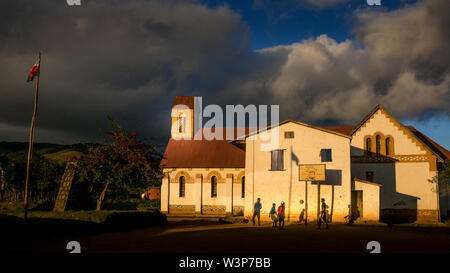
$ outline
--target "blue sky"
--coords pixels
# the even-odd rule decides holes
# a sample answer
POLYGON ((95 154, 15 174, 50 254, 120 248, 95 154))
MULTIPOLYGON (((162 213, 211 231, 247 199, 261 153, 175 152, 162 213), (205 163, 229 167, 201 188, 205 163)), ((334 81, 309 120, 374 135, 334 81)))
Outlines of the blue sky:
MULTIPOLYGON (((377 10, 384 11, 395 10, 415 3, 417 0, 382 1, 382 6, 368 6, 365 0, 352 0, 326 8, 321 8, 312 6, 305 4, 292 5, 292 1, 284 4, 280 1, 272 1, 263 6, 257 6, 256 1, 246 0, 235 0, 231 1, 226 1, 226 5, 242 16, 242 19, 248 24, 251 35, 251 49, 256 50, 281 45, 286 45, 316 37, 323 34, 340 42, 350 39, 354 39, 353 29, 354 25, 353 17, 354 13, 363 10, 377 10)), ((406 125, 411 125, 421 131, 444 147, 450 150, 450 119, 448 115, 444 114, 440 115, 438 114, 431 117, 416 119, 401 120, 406 125)), ((212 0, 204 0, 203 3, 212 7, 223 5, 224 1, 212 0)))
POLYGON ((326 34, 339 42, 344 40, 353 38, 352 28, 354 23, 352 15, 357 11, 366 10, 377 10, 384 11, 397 9, 406 5, 415 3, 418 0, 382 0, 382 6, 371 6, 367 5, 366 0, 349 0, 325 8, 321 8, 299 2, 295 4, 292 3, 299 1, 281 0, 266 0, 262 5, 258 6, 257 1, 251 0, 233 0, 229 1, 209 0, 203 0, 202 2, 207 5, 213 7, 219 6, 225 4, 241 15, 243 19, 249 26, 251 34, 251 48, 255 50, 267 47, 289 44, 321 35, 326 34))

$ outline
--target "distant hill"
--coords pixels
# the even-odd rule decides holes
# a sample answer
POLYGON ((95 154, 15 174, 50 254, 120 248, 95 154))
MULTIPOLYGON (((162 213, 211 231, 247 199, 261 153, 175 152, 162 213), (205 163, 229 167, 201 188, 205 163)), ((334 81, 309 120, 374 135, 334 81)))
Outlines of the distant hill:
MULTIPOLYGON (((56 154, 52 156, 58 161, 65 156, 65 153, 84 152, 85 148, 82 144, 76 144, 66 145, 46 143, 34 143, 33 148, 33 156, 40 156, 50 154, 56 154), (61 152, 65 150, 67 152, 61 152)), ((23 159, 27 157, 28 149, 28 142, 0 142, 0 156, 5 156, 12 159, 23 159)))
POLYGON ((53 153, 44 154, 43 157, 55 161, 60 164, 65 164, 70 157, 81 154, 81 152, 75 150, 69 149, 65 150, 64 150, 53 153))
MULTIPOLYGON (((23 151, 27 151, 28 149, 28 142, 0 142, 0 154, 5 154, 23 151)), ((64 148, 66 145, 53 144, 47 143, 34 143, 34 150, 35 152, 44 153, 49 153, 58 151, 64 148)))
MULTIPOLYGON (((78 153, 87 153, 86 145, 80 144, 73 144, 67 145, 47 143, 34 143, 33 148, 33 156, 36 157, 45 156, 47 158, 55 160, 59 162, 63 162, 69 157, 78 153)), ((22 161, 26 160, 28 151, 28 142, 8 142, 2 141, 0 144, 0 157, 5 157, 11 160, 15 160, 22 161)), ((161 145, 157 147, 157 151, 164 153, 165 145, 161 145)), ((102 145, 95 143, 87 143, 90 145, 102 145)), ((155 144, 160 144, 158 143, 152 143, 155 144)))

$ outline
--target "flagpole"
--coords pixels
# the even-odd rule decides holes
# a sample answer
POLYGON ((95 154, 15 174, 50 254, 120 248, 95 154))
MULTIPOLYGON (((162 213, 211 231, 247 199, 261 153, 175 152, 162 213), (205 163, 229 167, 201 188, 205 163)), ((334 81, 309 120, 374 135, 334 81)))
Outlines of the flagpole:
POLYGON ((38 95, 39 83, 40 73, 41 51, 38 54, 38 72, 36 76, 35 96, 34 101, 34 109, 31 122, 29 139, 28 156, 27 161, 26 176, 26 180, 24 198, 24 222, 27 223, 28 206, 29 202, 28 198, 29 188, 29 182, 31 177, 30 172, 31 174, 32 155, 33 147, 34 133, 34 129, 36 120, 36 116, 38 107, 38 95))

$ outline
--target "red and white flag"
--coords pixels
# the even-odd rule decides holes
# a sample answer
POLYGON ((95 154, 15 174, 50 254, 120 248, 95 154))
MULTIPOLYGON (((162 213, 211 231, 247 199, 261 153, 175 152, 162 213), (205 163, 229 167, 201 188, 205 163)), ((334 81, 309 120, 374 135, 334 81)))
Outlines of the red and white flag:
POLYGON ((27 80, 27 82, 29 82, 33 80, 36 75, 38 75, 39 71, 39 65, 37 61, 33 66, 29 73, 27 80))

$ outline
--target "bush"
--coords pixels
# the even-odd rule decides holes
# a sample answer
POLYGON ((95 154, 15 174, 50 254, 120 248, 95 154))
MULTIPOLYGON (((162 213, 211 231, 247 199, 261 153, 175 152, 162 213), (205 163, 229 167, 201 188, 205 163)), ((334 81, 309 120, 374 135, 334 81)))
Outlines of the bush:
MULTIPOLYGON (((137 193, 141 192, 150 186, 159 184, 162 176, 162 170, 160 166, 162 155, 155 145, 147 144, 137 139, 135 131, 130 133, 126 131, 113 119, 109 118, 112 131, 108 132, 103 132, 105 136, 110 138, 110 144, 98 146, 87 145, 88 153, 74 156, 70 159, 75 162, 79 179, 75 180, 75 184, 86 182, 89 183, 89 195, 93 196, 97 201, 96 209, 100 211, 105 200, 127 200, 137 193)), ((120 205, 123 206, 132 206, 128 202, 120 205)))
POLYGON ((146 210, 156 209, 160 209, 160 199, 152 200, 142 200, 141 198, 140 202, 138 202, 137 206, 137 210, 143 211, 146 210))

